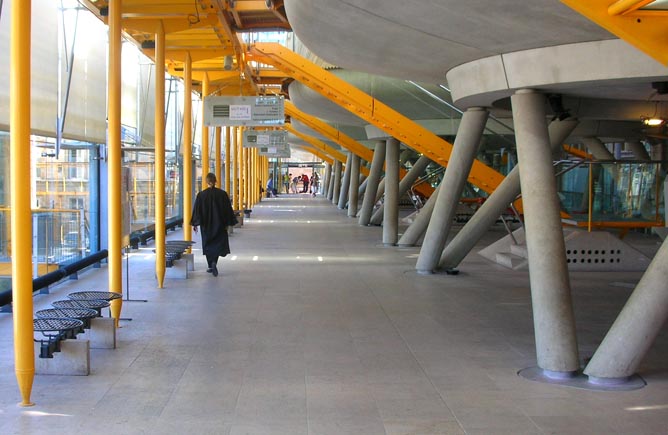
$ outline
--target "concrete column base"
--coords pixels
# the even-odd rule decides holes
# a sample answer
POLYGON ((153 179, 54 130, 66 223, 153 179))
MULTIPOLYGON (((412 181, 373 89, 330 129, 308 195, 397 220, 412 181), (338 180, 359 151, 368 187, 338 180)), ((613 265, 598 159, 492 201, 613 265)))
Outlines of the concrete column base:
POLYGON ((186 262, 187 270, 188 271, 195 271, 195 267, 194 254, 190 253, 191 254, 186 253, 182 255, 182 260, 186 262))
POLYGON ((182 258, 174 261, 172 267, 167 267, 165 270, 165 278, 176 279, 188 279, 188 268, 187 261, 182 258))
POLYGON ((79 341, 85 340, 90 341, 90 347, 94 349, 116 349, 116 329, 113 318, 99 317, 91 319, 91 328, 84 331, 84 333, 79 335, 80 339, 79 341))
POLYGON ((90 344, 89 340, 75 339, 70 339, 60 342, 61 351, 54 353, 53 358, 40 358, 40 343, 34 343, 35 351, 35 374, 40 375, 56 375, 79 376, 86 376, 90 374, 90 344))

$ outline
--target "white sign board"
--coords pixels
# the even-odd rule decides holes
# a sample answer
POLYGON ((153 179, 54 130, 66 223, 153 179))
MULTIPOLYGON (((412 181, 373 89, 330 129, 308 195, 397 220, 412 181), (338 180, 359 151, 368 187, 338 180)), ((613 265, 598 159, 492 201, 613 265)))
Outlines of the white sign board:
POLYGON ((204 126, 283 126, 285 121, 284 100, 282 96, 273 96, 252 96, 242 97, 220 96, 208 96, 204 98, 204 126))

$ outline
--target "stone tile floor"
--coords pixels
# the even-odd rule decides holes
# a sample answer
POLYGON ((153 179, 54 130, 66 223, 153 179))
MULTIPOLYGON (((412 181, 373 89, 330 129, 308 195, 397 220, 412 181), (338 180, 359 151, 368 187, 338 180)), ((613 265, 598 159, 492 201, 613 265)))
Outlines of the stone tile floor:
MULTIPOLYGON (((233 254, 219 262, 219 278, 206 273, 204 258, 196 249, 196 270, 188 280, 167 279, 163 289, 156 288, 152 246, 133 251, 129 256, 130 298, 149 302, 124 302, 121 324, 116 350, 91 350, 92 373, 87 377, 36 376, 32 396, 35 407, 22 408, 14 374, 11 314, 0 314, 0 434, 310 434, 668 434, 668 334, 664 329, 641 367, 640 374, 649 384, 643 389, 626 392, 598 392, 532 382, 517 376, 517 370, 535 365, 528 273, 510 271, 471 253, 461 266, 459 276, 418 276, 413 269, 418 250, 382 247, 380 227, 362 227, 324 199, 301 195, 285 195, 256 204, 251 218, 231 236, 233 254)), ((579 273, 571 274, 581 358, 590 356, 642 274, 638 273, 579 273)), ((78 281, 68 281, 33 299, 36 311, 76 290, 107 290, 106 266, 83 273, 78 281)), ((633 239, 645 253, 658 249, 658 238, 640 235, 633 239)), ((486 244, 504 235, 500 227, 489 232, 486 244)), ((169 239, 181 239, 181 232, 169 233, 169 239)))

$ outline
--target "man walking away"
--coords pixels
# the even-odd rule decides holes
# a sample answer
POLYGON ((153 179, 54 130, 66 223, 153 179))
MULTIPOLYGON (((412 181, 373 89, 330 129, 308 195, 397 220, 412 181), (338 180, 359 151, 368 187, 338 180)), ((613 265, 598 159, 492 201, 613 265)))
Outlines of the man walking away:
POLYGON ((217 262, 219 256, 225 257, 230 251, 227 227, 237 223, 228 194, 223 190, 216 188, 216 175, 210 172, 206 176, 206 181, 208 188, 200 192, 196 197, 190 223, 196 233, 197 227, 201 227, 201 234, 203 253, 207 259, 207 272, 212 273, 214 277, 218 275, 217 262))

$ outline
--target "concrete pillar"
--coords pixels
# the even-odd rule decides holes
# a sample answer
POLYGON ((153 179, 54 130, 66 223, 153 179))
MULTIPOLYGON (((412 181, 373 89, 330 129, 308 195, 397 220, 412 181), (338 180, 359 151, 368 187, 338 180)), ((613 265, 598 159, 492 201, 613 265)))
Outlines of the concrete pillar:
POLYGON ((381 199, 383 196, 385 192, 385 179, 383 176, 380 181, 376 192, 375 199, 374 203, 378 203, 381 199))
MULTIPOLYGON (((500 216, 518 196, 521 192, 520 183, 519 166, 515 166, 465 225, 446 246, 439 261, 438 269, 455 269, 459 264, 500 216)), ((553 156, 561 151, 564 141, 577 125, 578 121, 574 119, 567 119, 562 121, 556 120, 550 123, 548 129, 553 156)))
POLYGON ((630 141, 625 143, 625 146, 628 150, 632 151, 636 160, 649 161, 650 157, 645 147, 641 142, 636 140, 637 141, 630 141))
POLYGON ((351 167, 352 153, 348 152, 347 157, 345 170, 341 187, 338 199, 338 209, 344 209, 348 200, 349 189, 351 176, 351 167))
POLYGON ((614 156, 605 146, 601 140, 596 137, 586 137, 582 139, 583 144, 587 147, 587 149, 594 159, 600 161, 615 160, 614 156))
POLYGON ((440 184, 419 211, 414 221, 406 230, 398 242, 399 247, 415 246, 420 238, 426 230, 430 221, 440 188, 440 184))
MULTIPOLYGON (((407 192, 417 179, 426 169, 431 162, 429 158, 425 156, 421 156, 402 179, 399 185, 398 198, 400 198, 407 192)), ((374 212, 370 222, 373 225, 379 225, 383 220, 384 208, 380 208, 374 212)))
POLYGON ((360 171, 360 157, 354 154, 352 154, 350 165, 351 168, 350 173, 349 198, 349 203, 347 216, 351 217, 356 217, 357 215, 359 198, 358 191, 359 191, 360 171))
POLYGON ((544 95, 528 90, 520 90, 511 97, 520 172, 520 180, 524 210, 526 242, 528 254, 537 358, 538 365, 549 377, 565 377, 579 369, 577 344, 562 226, 560 216, 560 208, 546 121, 544 95))
POLYGON ((368 177, 366 191, 363 200, 362 208, 359 214, 359 225, 365 226, 369 224, 375 203, 376 193, 383 168, 383 164, 385 159, 386 145, 384 140, 380 140, 376 142, 370 173, 368 177))
POLYGON ((584 371, 590 378, 590 382, 599 383, 616 383, 634 374, 668 318, 668 293, 665 285, 668 274, 668 241, 665 240, 622 310, 584 371))
POLYGON ((321 190, 324 196, 327 197, 329 191, 329 187, 331 182, 332 166, 330 163, 326 163, 325 166, 325 175, 323 181, 322 189, 321 190))
POLYGON ((394 138, 389 138, 386 143, 385 184, 385 200, 383 205, 384 213, 382 238, 384 246, 395 246, 398 239, 399 195, 399 157, 400 145, 399 141, 394 138))
POLYGON ((332 194, 332 198, 330 198, 333 204, 337 204, 340 193, 341 185, 341 180, 342 162, 338 161, 335 161, 332 184, 333 184, 332 194))
POLYGON ((462 116, 453 147, 441 185, 443 187, 439 192, 431 219, 429 223, 416 265, 417 272, 423 274, 432 273, 437 266, 448 236, 460 197, 475 157, 488 116, 488 110, 475 107, 467 110, 462 116))
POLYGON ((368 177, 367 177, 363 175, 361 177, 361 181, 359 185, 358 194, 360 196, 364 195, 366 191, 366 188, 368 184, 368 177))
POLYGON ((331 201, 333 197, 334 183, 334 178, 335 168, 338 161, 334 160, 333 164, 331 166, 331 172, 328 181, 328 187, 326 196, 327 200, 331 201))

